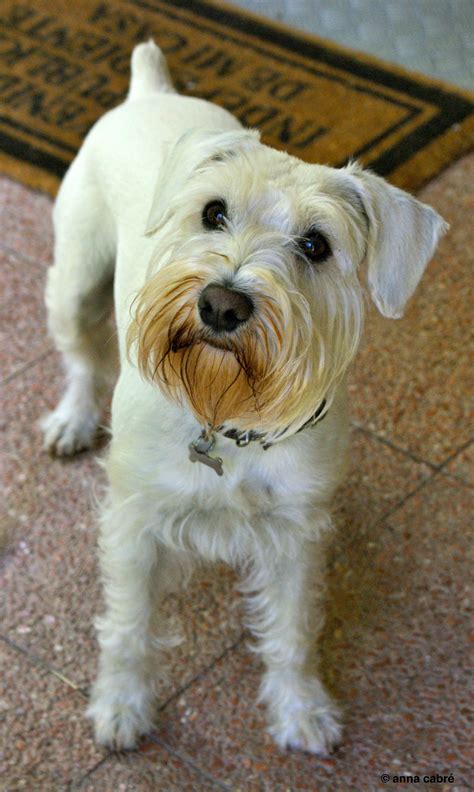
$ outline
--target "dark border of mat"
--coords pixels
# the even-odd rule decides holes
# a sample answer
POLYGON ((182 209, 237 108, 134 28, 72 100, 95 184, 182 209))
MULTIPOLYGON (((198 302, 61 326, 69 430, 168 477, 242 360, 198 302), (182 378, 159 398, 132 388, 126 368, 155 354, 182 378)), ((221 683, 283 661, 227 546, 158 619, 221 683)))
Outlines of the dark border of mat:
MULTIPOLYGON (((408 135, 383 154, 367 164, 380 175, 387 175, 433 141, 454 124, 460 123, 474 111, 474 103, 463 97, 435 85, 430 86, 413 78, 365 62, 349 55, 323 46, 291 31, 286 31, 276 26, 271 26, 262 19, 241 15, 230 8, 218 7, 199 0, 160 0, 173 7, 190 11, 199 11, 202 16, 265 41, 269 41, 299 55, 351 73, 358 77, 375 82, 383 86, 406 94, 438 107, 438 114, 408 135)), ((134 0, 134 4, 153 10, 153 4, 144 0, 134 0)))

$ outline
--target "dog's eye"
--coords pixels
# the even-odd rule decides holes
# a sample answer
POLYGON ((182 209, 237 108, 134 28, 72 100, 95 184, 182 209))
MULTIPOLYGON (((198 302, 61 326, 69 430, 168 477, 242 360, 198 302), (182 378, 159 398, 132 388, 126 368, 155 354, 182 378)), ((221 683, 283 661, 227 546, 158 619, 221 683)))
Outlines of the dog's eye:
POLYGON ((318 263, 324 262, 331 254, 331 249, 327 240, 320 232, 315 231, 309 233, 304 237, 300 239, 299 244, 301 250, 308 259, 313 262, 318 263))
POLYGON ((204 226, 209 229, 219 229, 225 227, 227 210, 225 202, 220 200, 214 200, 205 205, 202 215, 202 221, 204 226))

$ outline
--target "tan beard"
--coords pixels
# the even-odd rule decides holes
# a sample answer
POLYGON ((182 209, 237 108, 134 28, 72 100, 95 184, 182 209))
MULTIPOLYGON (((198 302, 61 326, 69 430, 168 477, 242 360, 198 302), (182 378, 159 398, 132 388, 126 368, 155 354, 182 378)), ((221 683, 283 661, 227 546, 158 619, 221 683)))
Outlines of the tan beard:
POLYGON ((294 431, 311 417, 323 399, 330 403, 336 382, 321 365, 324 343, 306 314, 303 298, 301 312, 290 303, 283 288, 273 297, 260 294, 254 318, 232 334, 215 337, 200 322, 196 307, 199 294, 209 280, 209 275, 185 271, 185 265, 166 266, 148 281, 137 297, 135 315, 127 334, 128 348, 136 344, 138 364, 143 376, 158 385, 167 398, 181 405, 188 405, 199 423, 208 430, 230 425, 241 431, 255 430, 274 434, 292 425, 294 431))

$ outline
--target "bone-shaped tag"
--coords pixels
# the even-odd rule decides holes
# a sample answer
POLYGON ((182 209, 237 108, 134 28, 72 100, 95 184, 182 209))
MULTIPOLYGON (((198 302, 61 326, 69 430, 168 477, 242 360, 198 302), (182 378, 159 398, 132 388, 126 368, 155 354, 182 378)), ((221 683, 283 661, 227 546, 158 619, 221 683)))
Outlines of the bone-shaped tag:
POLYGON ((191 462, 200 462, 208 466, 214 470, 218 476, 223 476, 223 460, 218 457, 211 457, 207 450, 199 450, 197 447, 198 441, 190 443, 189 448, 189 458, 191 462))

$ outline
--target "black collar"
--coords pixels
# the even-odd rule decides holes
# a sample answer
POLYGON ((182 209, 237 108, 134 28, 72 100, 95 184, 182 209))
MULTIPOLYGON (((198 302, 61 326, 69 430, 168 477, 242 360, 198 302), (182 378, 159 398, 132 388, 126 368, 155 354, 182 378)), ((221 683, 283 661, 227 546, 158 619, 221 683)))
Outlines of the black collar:
MULTIPOLYGON (((213 449, 215 445, 215 437, 213 432, 207 432, 203 429, 198 439, 190 443, 188 447, 189 451, 189 458, 191 462, 200 462, 213 469, 219 477, 223 475, 223 460, 219 457, 213 457, 210 453, 213 449)), ((268 449, 273 443, 266 440, 267 434, 251 430, 243 432, 236 429, 232 429, 222 432, 224 437, 234 440, 239 447, 248 445, 250 442, 259 440, 264 450, 268 449)), ((324 399, 318 407, 316 411, 311 418, 302 425, 298 431, 301 431, 309 426, 313 426, 324 418, 326 414, 326 400, 324 399)), ((289 428, 288 426, 273 439, 281 438, 289 428)), ((215 431, 221 433, 224 427, 219 427, 215 431)))
MULTIPOLYGON (((268 450, 274 443, 265 441, 266 433, 262 433, 254 430, 242 431, 235 429, 230 429, 222 433, 224 437, 234 440, 237 446, 242 447, 247 446, 250 442, 258 440, 262 445, 264 450, 268 450)), ((297 433, 310 426, 313 426, 324 419, 325 416, 326 398, 320 404, 314 414, 298 429, 297 433)), ((288 428, 288 426, 276 436, 275 439, 284 435, 288 428)), ((219 427, 216 431, 221 431, 223 427, 219 427)))

